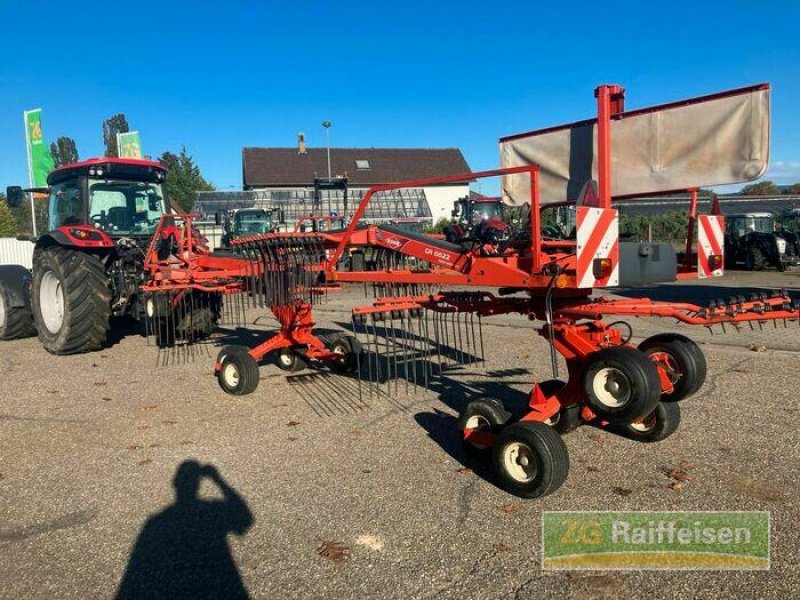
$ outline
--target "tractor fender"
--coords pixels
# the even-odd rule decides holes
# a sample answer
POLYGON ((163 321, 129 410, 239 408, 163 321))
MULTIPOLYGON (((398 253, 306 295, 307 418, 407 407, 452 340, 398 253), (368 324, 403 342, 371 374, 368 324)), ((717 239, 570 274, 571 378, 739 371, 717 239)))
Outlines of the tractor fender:
POLYGON ((72 225, 68 226, 63 226, 59 228, 48 232, 39 237, 36 243, 36 250, 55 245, 65 247, 87 249, 109 249, 114 247, 114 242, 103 232, 91 226, 83 225, 72 225), (85 237, 77 237, 78 233, 85 237))
POLYGON ((5 289, 9 303, 11 308, 30 308, 30 291, 31 271, 20 265, 0 265, 0 284, 5 289))

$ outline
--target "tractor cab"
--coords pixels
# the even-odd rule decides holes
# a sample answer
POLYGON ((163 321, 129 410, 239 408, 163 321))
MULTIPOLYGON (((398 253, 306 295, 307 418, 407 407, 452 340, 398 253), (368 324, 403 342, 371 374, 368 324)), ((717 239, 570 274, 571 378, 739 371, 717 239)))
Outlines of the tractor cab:
MULTIPOLYGON (((36 188, 28 191, 48 195, 48 231, 68 230, 70 226, 90 225, 113 238, 151 236, 161 216, 167 212, 166 193, 164 188, 166 169, 154 161, 116 158, 95 158, 63 166, 54 170, 48 175, 46 188, 36 188)), ((18 187, 8 188, 8 197, 18 204, 25 190, 18 187)))
POLYGON ((451 215, 456 221, 445 227, 444 232, 446 240, 452 243, 471 243, 475 242, 492 243, 505 240, 511 235, 510 227, 504 221, 504 209, 502 201, 498 198, 485 197, 481 196, 474 199, 469 196, 465 196, 455 201, 451 215))
POLYGON ((788 266, 800 265, 800 257, 794 239, 788 240, 772 213, 763 213, 747 213, 727 215, 725 219, 725 258, 730 268, 742 262, 747 270, 761 270, 769 266, 773 266, 782 272, 788 266))
POLYGON ((227 248, 233 240, 244 236, 270 233, 274 231, 273 209, 249 208, 243 208, 216 214, 215 218, 218 225, 222 225, 223 231, 222 244, 227 248))

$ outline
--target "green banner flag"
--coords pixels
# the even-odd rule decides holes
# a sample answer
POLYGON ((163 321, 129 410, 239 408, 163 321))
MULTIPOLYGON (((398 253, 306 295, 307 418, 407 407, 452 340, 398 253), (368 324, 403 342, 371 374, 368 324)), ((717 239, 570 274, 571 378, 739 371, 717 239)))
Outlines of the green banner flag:
POLYGON ((121 158, 126 158, 141 159, 143 156, 141 148, 139 132, 137 131, 129 131, 131 132, 119 133, 118 136, 118 156, 121 158))
POLYGON ((24 112, 24 116, 30 180, 32 187, 42 187, 47 185, 47 175, 54 167, 54 161, 44 137, 41 120, 41 108, 24 112))

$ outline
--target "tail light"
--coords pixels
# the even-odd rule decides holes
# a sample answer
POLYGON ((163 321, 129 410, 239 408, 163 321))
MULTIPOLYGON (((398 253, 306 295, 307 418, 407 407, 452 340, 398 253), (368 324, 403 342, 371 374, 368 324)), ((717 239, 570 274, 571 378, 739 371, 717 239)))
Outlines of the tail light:
POLYGON ((605 279, 611 275, 613 268, 613 264, 611 258, 596 258, 593 262, 593 274, 596 279, 605 279))
POLYGON ((708 263, 710 271, 715 271, 721 269, 723 265, 723 256, 718 254, 708 256, 708 263))

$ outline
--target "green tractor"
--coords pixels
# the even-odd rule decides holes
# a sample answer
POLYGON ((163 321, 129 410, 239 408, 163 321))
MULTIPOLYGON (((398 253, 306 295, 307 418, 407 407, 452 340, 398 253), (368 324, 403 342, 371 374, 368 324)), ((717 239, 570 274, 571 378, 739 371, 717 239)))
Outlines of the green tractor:
POLYGON ((734 268, 741 263, 749 271, 759 271, 771 266, 782 272, 788 267, 800 265, 800 257, 795 243, 788 240, 772 213, 746 213, 725 215, 725 257, 727 268, 734 268))
POLYGON ((274 232, 275 224, 273 218, 274 209, 244 208, 216 214, 215 220, 217 225, 222 225, 223 229, 222 245, 227 248, 232 241, 244 236, 268 233, 274 232))

